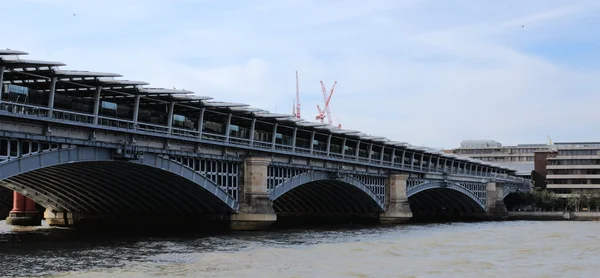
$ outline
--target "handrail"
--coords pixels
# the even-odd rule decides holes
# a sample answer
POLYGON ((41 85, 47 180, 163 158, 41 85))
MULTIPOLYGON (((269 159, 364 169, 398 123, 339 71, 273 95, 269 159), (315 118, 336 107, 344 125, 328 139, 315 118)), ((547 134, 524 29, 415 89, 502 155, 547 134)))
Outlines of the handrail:
MULTIPOLYGON (((162 134, 168 134, 172 136, 188 138, 195 138, 199 140, 203 140, 214 141, 234 146, 238 145, 249 146, 269 150, 274 150, 298 153, 305 155, 311 153, 310 149, 283 144, 277 144, 244 138, 229 136, 207 132, 201 132, 195 129, 178 128, 148 123, 139 122, 135 123, 134 121, 98 115, 98 125, 115 127, 132 130, 137 130, 162 134)), ((403 163, 398 163, 390 161, 382 161, 378 155, 375 159, 371 158, 344 154, 326 153, 328 151, 312 149, 313 156, 332 159, 338 159, 344 161, 360 162, 375 165, 390 165, 399 169, 397 170, 409 170, 438 172, 441 167, 433 166, 435 167, 410 166, 403 163)), ((29 115, 48 118, 50 108, 21 103, 1 101, 0 104, 0 111, 5 111, 12 114, 18 114, 29 115)), ((52 118, 76 122, 83 122, 89 124, 93 124, 95 116, 90 114, 60 109, 52 109, 52 118)), ((505 174, 499 174, 487 172, 474 175, 469 175, 457 169, 453 169, 448 173, 466 175, 474 177, 492 177, 515 182, 524 183, 529 183, 530 180, 512 176, 505 174)))

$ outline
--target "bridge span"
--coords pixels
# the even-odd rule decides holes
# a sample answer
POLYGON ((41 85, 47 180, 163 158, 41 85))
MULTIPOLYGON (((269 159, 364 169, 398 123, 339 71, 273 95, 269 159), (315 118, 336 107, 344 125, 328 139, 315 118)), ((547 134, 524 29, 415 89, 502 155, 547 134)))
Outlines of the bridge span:
POLYGON ((35 209, 35 202, 45 208, 43 216, 50 225, 73 226, 121 220, 131 221, 204 224, 220 222, 239 230, 265 229, 280 219, 373 219, 385 223, 402 223, 413 217, 437 216, 441 215, 496 219, 507 215, 503 200, 509 193, 531 190, 530 180, 515 177, 515 170, 485 162, 441 152, 351 130, 339 129, 325 124, 305 121, 286 114, 276 114, 241 103, 222 102, 181 89, 150 88, 146 82, 120 79, 121 74, 62 69, 64 63, 23 59, 27 52, 0 49, 0 185, 15 192, 7 222, 17 225, 39 224, 41 216, 35 209))

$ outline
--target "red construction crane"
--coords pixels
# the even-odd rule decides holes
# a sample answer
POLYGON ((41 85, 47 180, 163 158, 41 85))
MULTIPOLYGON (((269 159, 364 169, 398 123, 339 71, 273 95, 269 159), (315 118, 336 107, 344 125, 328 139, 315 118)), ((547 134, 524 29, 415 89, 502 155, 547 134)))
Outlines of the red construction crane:
MULTIPOLYGON (((328 120, 328 124, 332 126, 332 120, 330 110, 330 101, 334 92, 337 81, 335 81, 333 86, 330 91, 329 95, 327 95, 327 91, 323 81, 320 81, 323 95, 324 107, 322 111, 319 105, 317 105, 318 113, 317 117, 316 115, 316 120, 321 120, 319 121, 324 122, 324 121, 325 116, 328 120)), ((341 128, 341 124, 337 126, 341 128)))

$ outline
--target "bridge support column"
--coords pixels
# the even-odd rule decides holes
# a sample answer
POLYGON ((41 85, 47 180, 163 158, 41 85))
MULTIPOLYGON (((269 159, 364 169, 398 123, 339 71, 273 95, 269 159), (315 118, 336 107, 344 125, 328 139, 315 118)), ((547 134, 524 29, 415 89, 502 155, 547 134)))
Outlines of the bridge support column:
POLYGON ((406 183, 409 175, 401 174, 390 174, 386 187, 388 193, 386 197, 386 212, 380 215, 380 222, 383 224, 399 224, 404 223, 413 217, 408 200, 406 183))
POLYGON ((244 166, 242 184, 240 184, 239 196, 240 204, 239 214, 231 214, 231 230, 260 230, 269 228, 277 219, 273 206, 268 194, 267 182, 268 166, 272 159, 265 157, 249 157, 245 159, 244 166))
POLYGON ((9 212, 9 216, 6 218, 6 222, 8 225, 23 226, 41 226, 41 218, 39 214, 36 209, 35 203, 34 201, 15 191, 13 197, 13 209, 9 212))
POLYGON ((508 213, 503 199, 504 185, 499 182, 488 182, 486 190, 487 195, 486 200, 486 208, 487 218, 490 220, 503 220, 508 217, 508 213))

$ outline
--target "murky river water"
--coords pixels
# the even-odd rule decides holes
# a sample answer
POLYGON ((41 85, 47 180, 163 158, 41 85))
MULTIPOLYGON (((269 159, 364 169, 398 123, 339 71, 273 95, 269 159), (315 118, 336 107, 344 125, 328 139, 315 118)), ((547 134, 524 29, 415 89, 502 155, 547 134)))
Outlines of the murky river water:
POLYGON ((152 236, 138 237, 83 233, 46 227, 21 229, 11 228, 0 220, 0 276, 33 276, 48 275, 58 277, 143 277, 152 276, 233 277, 532 277, 598 277, 600 268, 600 222, 501 222, 413 225, 390 227, 350 227, 331 229, 296 230, 208 235, 152 236))

